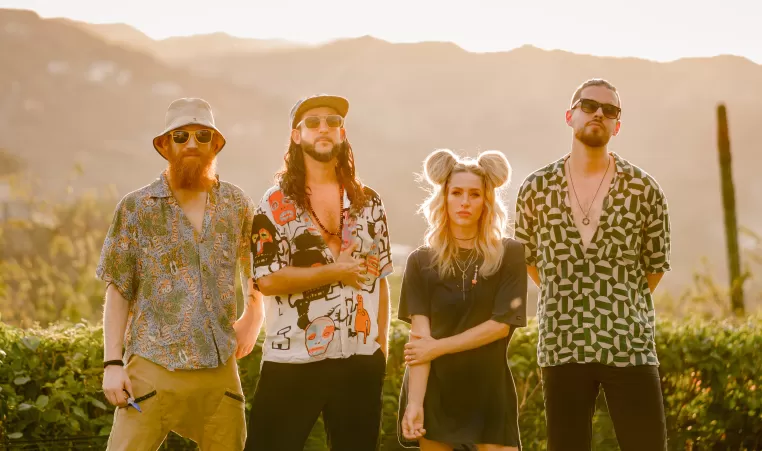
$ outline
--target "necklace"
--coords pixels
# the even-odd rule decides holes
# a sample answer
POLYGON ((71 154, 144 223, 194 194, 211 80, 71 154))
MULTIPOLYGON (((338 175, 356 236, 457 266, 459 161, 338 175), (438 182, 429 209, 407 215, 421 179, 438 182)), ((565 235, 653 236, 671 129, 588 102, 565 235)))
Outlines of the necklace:
POLYGON ((344 193, 343 186, 340 186, 339 192, 340 202, 340 209, 339 213, 340 217, 338 230, 336 232, 332 232, 326 229, 313 209, 308 197, 308 208, 312 216, 315 220, 319 227, 327 234, 332 236, 341 237, 343 226, 344 217, 343 213, 344 199, 344 193))
POLYGON ((582 213, 583 213, 584 217, 582 220, 582 224, 586 226, 590 224, 589 214, 592 208, 594 202, 597 197, 599 191, 608 172, 611 163, 611 159, 609 156, 608 163, 606 169, 593 198, 586 212, 584 211, 582 206, 577 195, 576 190, 574 186, 573 180, 570 160, 567 160, 569 168, 569 178, 572 186, 573 192, 582 213))
MULTIPOLYGON (((465 259, 462 267, 460 261, 456 256, 455 262, 457 266, 461 273, 461 285, 463 301, 465 301, 466 287, 466 274, 472 264, 476 261, 476 257, 475 248, 472 248, 467 259, 465 259)), ((472 286, 476 284, 477 278, 478 268, 476 264, 473 279, 471 280, 472 286)))

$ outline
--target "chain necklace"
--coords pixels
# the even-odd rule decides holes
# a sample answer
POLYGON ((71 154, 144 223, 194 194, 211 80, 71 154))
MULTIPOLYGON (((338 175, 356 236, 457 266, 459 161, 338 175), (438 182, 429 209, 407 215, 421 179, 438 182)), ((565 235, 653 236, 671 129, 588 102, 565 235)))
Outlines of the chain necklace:
POLYGON ((611 163, 611 157, 608 157, 608 164, 606 169, 593 198, 586 213, 583 209, 576 192, 573 181, 571 166, 571 160, 567 160, 569 168, 569 179, 571 183, 573 192, 582 213, 583 213, 584 217, 582 220, 582 224, 586 226, 590 224, 589 214, 596 199, 604 180, 605 180, 607 174, 611 163))
MULTIPOLYGON (((466 287, 466 274, 473 263, 475 263, 477 256, 475 252, 475 248, 472 248, 467 259, 465 259, 462 267, 460 261, 456 256, 455 263, 461 273, 461 285, 463 301, 465 301, 466 287)), ((471 281, 472 285, 475 285, 477 280, 478 264, 476 264, 473 278, 471 281)))
POLYGON ((340 186, 339 192, 340 202, 340 206, 339 215, 340 217, 338 230, 335 232, 328 231, 322 223, 312 207, 311 201, 308 199, 307 205, 310 212, 315 221, 322 230, 328 235, 335 236, 340 238, 342 233, 343 227, 344 217, 343 213, 344 201, 344 191, 343 186, 340 186))

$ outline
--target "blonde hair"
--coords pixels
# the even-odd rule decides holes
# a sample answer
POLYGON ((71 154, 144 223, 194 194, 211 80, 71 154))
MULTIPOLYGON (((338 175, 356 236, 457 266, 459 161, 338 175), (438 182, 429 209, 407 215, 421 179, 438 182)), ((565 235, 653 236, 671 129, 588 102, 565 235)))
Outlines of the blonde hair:
POLYGON ((482 179, 484 191, 484 205, 479 222, 475 248, 478 256, 485 260, 479 274, 489 276, 497 272, 501 264, 504 248, 501 240, 506 234, 508 219, 507 209, 500 199, 498 190, 509 182, 511 174, 511 167, 506 157, 499 151, 487 151, 480 153, 476 159, 460 157, 448 149, 439 149, 428 155, 424 162, 424 171, 423 178, 431 185, 430 194, 420 208, 428 223, 428 228, 425 235, 425 243, 434 253, 434 262, 441 278, 455 273, 455 263, 458 253, 458 245, 450 231, 450 222, 447 210, 447 198, 448 186, 453 174, 464 172, 475 174, 482 179))

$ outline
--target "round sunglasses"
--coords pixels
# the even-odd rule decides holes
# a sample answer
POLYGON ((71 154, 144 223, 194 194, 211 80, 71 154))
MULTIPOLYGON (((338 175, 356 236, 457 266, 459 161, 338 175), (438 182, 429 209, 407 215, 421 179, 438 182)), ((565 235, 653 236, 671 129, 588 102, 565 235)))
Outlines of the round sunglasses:
MULTIPOLYGON (((202 129, 192 132, 195 135, 195 139, 198 143, 203 144, 209 143, 211 141, 214 134, 214 130, 206 129, 202 129)), ((190 137, 191 132, 183 130, 173 130, 171 134, 173 141, 177 144, 183 144, 187 143, 190 137)))
POLYGON ((619 119, 621 112, 621 108, 611 104, 598 102, 590 99, 580 99, 572 105, 571 110, 579 106, 582 111, 589 114, 593 114, 601 107, 604 116, 610 119, 619 119))

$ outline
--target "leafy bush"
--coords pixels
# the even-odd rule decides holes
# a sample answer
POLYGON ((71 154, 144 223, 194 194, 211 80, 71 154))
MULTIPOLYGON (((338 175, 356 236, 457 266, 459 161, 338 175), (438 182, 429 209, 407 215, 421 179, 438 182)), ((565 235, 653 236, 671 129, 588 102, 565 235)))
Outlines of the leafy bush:
POLYGON ((75 322, 82 320, 96 321, 100 315, 104 292, 104 284, 95 278, 95 270, 102 245, 113 215, 114 197, 87 194, 68 202, 50 203, 36 198, 14 184, 12 189, 20 191, 9 202, 0 204, 0 318, 7 323, 23 326, 30 326, 37 322, 44 324, 56 322, 61 320, 75 322))
MULTIPOLYGON (((751 318, 740 324, 727 321, 659 322, 657 341, 671 449, 711 449, 750 450, 762 448, 762 383, 759 372, 762 355, 762 318, 751 318)), ((19 445, 29 440, 48 440, 92 437, 89 442, 102 444, 110 429, 113 415, 100 391, 102 370, 102 328, 84 323, 24 330, 0 323, 0 444, 19 445)), ((542 395, 535 355, 536 323, 515 333, 509 351, 509 361, 516 381, 520 407, 520 427, 525 450, 545 449, 545 426, 542 395)), ((390 336, 390 350, 384 394, 384 412, 381 450, 399 450, 396 438, 397 403, 403 370, 402 348, 407 339, 407 324, 395 321, 390 336)), ((262 348, 258 347, 239 364, 245 395, 250 399, 258 376, 262 348)), ((610 421, 603 402, 594 422, 597 449, 617 449, 610 421)), ((318 423, 305 449, 316 450, 324 449, 324 433, 318 423)), ((194 448, 182 440, 173 442, 172 449, 194 448)), ((68 449, 46 444, 38 449, 68 449)))

